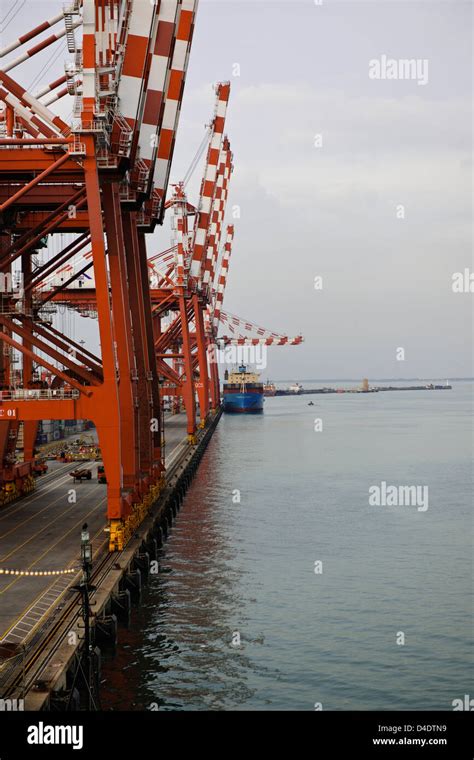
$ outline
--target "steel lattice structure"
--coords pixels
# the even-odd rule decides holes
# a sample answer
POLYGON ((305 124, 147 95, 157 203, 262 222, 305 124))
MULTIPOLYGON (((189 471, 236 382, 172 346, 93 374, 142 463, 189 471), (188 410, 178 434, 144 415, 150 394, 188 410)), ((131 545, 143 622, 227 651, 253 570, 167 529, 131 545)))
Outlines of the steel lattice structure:
MULTIPOLYGON (((70 6, 0 51, 0 59, 9 58, 0 70, 0 258, 3 283, 21 275, 22 289, 3 288, 0 298, 0 389, 0 485, 13 478, 24 491, 31 485, 29 463, 33 458, 39 419, 89 419, 95 424, 107 476, 107 508, 111 550, 122 547, 162 488, 164 467, 161 448, 161 394, 183 399, 190 443, 194 443, 198 418, 202 428, 220 404, 218 365, 208 360, 208 346, 216 342, 219 321, 229 324, 233 335, 222 338, 223 343, 253 340, 238 333, 222 309, 234 233, 234 227, 224 222, 234 158, 224 128, 231 84, 218 83, 214 113, 206 133, 207 152, 199 202, 194 206, 187 200, 184 183, 168 187, 197 10, 198 0, 72 0, 70 6), (14 79, 13 70, 63 36, 71 57, 62 76, 31 94, 14 79), (59 303, 97 319, 101 350, 98 356, 54 327, 50 314, 59 303), (148 259, 146 237, 163 221, 166 208, 172 214, 174 239, 172 248, 148 259), (73 99, 72 119, 67 123, 49 107, 68 95, 73 99), (67 234, 69 243, 52 255, 41 255, 46 242, 67 234), (24 464, 13 461, 20 423, 24 423, 24 464), (52 27, 54 31, 13 59, 9 55, 52 27), (22 356, 19 382, 13 382, 12 350, 22 356), (37 380, 39 369, 51 377, 50 385, 37 380)), ((273 343, 298 342, 273 333, 262 335, 257 336, 273 343)))

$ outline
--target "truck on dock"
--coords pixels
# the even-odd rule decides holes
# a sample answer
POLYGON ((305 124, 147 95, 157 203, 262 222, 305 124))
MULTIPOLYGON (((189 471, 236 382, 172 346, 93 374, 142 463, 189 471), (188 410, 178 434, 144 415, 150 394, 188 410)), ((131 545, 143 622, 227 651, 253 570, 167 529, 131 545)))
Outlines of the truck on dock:
POLYGON ((92 472, 90 469, 82 468, 77 468, 69 473, 73 478, 74 482, 85 480, 91 480, 92 476, 92 472))
POLYGON ((40 476, 47 473, 48 469, 48 465, 44 458, 38 458, 33 461, 32 470, 34 476, 40 476))

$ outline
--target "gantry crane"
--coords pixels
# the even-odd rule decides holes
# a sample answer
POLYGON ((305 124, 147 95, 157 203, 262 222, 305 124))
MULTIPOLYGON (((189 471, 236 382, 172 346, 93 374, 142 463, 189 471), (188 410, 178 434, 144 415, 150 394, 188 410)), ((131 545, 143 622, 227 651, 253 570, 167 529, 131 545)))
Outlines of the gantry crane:
POLYGON ((63 11, 1 50, 0 99, 3 104, 0 146, 0 263, 4 277, 20 262, 24 285, 21 299, 9 291, 1 293, 0 419, 0 450, 3 459, 2 482, 7 476, 18 423, 23 422, 25 464, 32 459, 38 419, 89 419, 95 423, 107 476, 107 507, 111 548, 121 548, 159 490, 163 472, 161 450, 160 407, 145 237, 163 219, 168 182, 197 9, 197 0, 162 0, 158 3, 123 0, 75 0, 63 11), (101 356, 95 355, 53 327, 46 309, 89 269, 93 274, 96 312, 100 338, 101 356), (65 74, 32 95, 13 78, 14 69, 61 37, 66 37, 70 57, 65 74), (49 388, 33 388, 33 367, 45 368, 62 388, 61 397, 51 397, 49 388), (74 237, 59 253, 36 261, 46 238, 67 233, 74 237), (67 123, 51 110, 50 105, 67 94, 73 97, 72 120, 67 123), (22 355, 22 388, 11 387, 11 348, 22 355), (7 57, 51 27, 60 28, 15 58, 7 57), (60 269, 69 274, 50 294, 45 289, 45 281, 60 269), (82 268, 74 271, 65 269, 76 256, 85 254, 82 268))
MULTIPOLYGON (((236 332, 237 322, 222 310, 235 227, 224 222, 234 158, 224 129, 231 83, 221 81, 216 87, 215 109, 198 153, 207 152, 198 202, 193 206, 186 197, 186 181, 168 187, 197 9, 197 0, 70 0, 69 7, 0 50, 0 255, 0 275, 9 285, 19 276, 21 288, 1 288, 0 301, 0 497, 29 489, 39 419, 89 419, 95 424, 107 477, 107 509, 111 550, 122 548, 162 488, 164 467, 161 445, 161 400, 169 394, 185 404, 189 444, 196 443, 197 426, 204 427, 220 406, 219 371, 209 349, 215 345, 256 340, 236 332), (69 53, 64 75, 30 93, 13 78, 14 69, 65 36, 69 53), (98 321, 99 355, 56 328, 51 317, 60 304, 98 321), (166 209, 173 220, 173 245, 148 259, 146 238, 164 219, 166 209), (50 108, 64 98, 72 98, 72 118, 66 121, 50 108), (14 461, 20 426, 24 437, 24 463, 14 461), (233 335, 217 338, 220 323, 228 324, 233 335), (21 356, 21 373, 12 371, 13 355, 21 356), (66 243, 52 248, 49 241, 66 237, 66 243), (36 38, 52 27, 55 31, 36 43, 36 38), (35 377, 38 367, 51 382, 35 377), (19 48, 26 50, 14 58, 10 55, 19 48)), ((302 341, 257 330, 257 340, 285 343, 302 341)))
MULTIPOLYGON (((230 181, 233 169, 233 158, 228 137, 224 133, 225 118, 230 89, 228 82, 217 84, 214 113, 197 154, 190 166, 195 168, 198 155, 207 149, 198 203, 194 206, 187 198, 184 181, 174 185, 165 206, 171 212, 173 239, 171 247, 148 258, 154 337, 155 354, 162 398, 169 396, 178 402, 182 401, 186 410, 188 440, 195 443, 197 426, 204 427, 209 414, 213 414, 220 404, 219 377, 215 348, 232 344, 240 346, 271 345, 295 345, 302 341, 301 336, 289 338, 227 314, 222 309, 234 236, 234 224, 224 225, 230 181), (230 335, 218 336, 219 325, 229 326, 230 335)), ((96 297, 93 287, 74 288, 69 277, 66 282, 67 288, 47 288, 42 299, 69 304, 83 314, 95 309, 96 297)), ((81 274, 88 270, 92 263, 83 263, 89 254, 77 253, 75 262, 81 274)))

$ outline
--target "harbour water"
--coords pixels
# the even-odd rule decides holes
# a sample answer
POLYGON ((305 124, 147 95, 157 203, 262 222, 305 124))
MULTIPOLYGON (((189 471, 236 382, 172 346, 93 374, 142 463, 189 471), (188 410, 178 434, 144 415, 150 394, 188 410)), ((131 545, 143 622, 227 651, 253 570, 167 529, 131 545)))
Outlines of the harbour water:
POLYGON ((453 382, 453 391, 440 391, 267 398, 263 416, 222 416, 160 558, 160 573, 151 578, 128 631, 121 629, 118 652, 102 664, 102 709, 171 710, 313 710, 321 705, 324 710, 451 710, 453 700, 474 694, 472 656, 472 382, 453 382), (428 486, 429 507, 370 505, 368 489, 383 482, 399 486, 428 486))

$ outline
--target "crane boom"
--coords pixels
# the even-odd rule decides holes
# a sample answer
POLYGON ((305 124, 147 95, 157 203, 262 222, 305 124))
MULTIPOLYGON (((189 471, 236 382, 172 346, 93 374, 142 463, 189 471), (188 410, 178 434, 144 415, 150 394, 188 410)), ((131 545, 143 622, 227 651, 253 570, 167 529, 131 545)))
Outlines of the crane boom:
POLYGON ((205 172, 201 188, 200 200, 194 232, 193 249, 190 274, 195 281, 199 290, 201 289, 205 257, 207 248, 212 206, 215 192, 218 164, 222 142, 230 88, 230 82, 222 82, 217 85, 216 92, 216 108, 206 161, 205 172))

